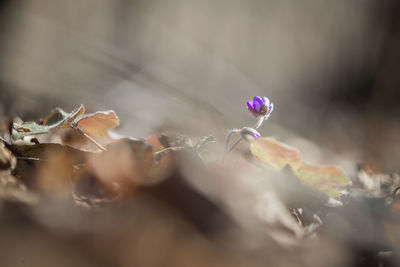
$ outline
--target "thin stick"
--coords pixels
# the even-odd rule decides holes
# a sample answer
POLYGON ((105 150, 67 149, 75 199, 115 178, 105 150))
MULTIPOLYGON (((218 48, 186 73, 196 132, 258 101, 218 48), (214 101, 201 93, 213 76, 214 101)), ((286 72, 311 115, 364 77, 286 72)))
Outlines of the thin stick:
POLYGON ((100 144, 94 139, 83 131, 79 126, 76 126, 72 124, 70 124, 71 127, 76 130, 85 137, 91 142, 95 145, 100 149, 103 151, 107 151, 105 147, 104 147, 100 144))
POLYGON ((32 157, 24 157, 16 156, 17 160, 21 160, 32 161, 49 161, 45 159, 36 158, 32 157))
POLYGON ((161 159, 169 153, 173 151, 179 151, 184 149, 186 147, 180 146, 176 147, 172 147, 166 148, 162 150, 155 153, 154 154, 154 161, 157 163, 161 161, 161 159))

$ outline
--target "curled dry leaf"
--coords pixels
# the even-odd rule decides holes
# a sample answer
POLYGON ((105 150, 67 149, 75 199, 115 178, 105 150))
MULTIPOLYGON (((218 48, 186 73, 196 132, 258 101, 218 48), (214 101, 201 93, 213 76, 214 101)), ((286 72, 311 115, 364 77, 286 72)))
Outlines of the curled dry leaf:
POLYGON ((349 180, 341 168, 333 166, 325 167, 314 166, 303 162, 300 158, 299 152, 292 148, 271 138, 263 138, 259 139, 255 139, 251 141, 251 152, 256 158, 276 171, 281 171, 287 164, 291 168, 293 172, 299 179, 302 183, 313 189, 323 193, 331 197, 336 198, 340 197, 339 189, 338 188, 349 184, 349 180))
POLYGON ((54 110, 43 120, 42 125, 48 125, 46 126, 56 125, 58 124, 60 128, 66 128, 70 127, 69 124, 71 122, 77 117, 83 115, 85 112, 85 108, 83 104, 81 104, 80 107, 69 113, 66 112, 60 108, 57 108, 54 110))
POLYGON ((89 114, 85 114, 85 107, 81 103, 80 107, 70 113, 66 112, 59 108, 57 108, 51 112, 48 116, 46 116, 41 124, 37 124, 36 122, 25 122, 21 124, 13 122, 13 131, 12 136, 13 140, 17 140, 22 139, 26 136, 49 133, 51 131, 60 128, 79 128, 79 130, 92 137, 99 138, 106 136, 108 131, 119 125, 119 120, 114 111, 101 111, 89 114))
POLYGON ((13 140, 17 140, 22 139, 26 136, 33 135, 49 133, 52 130, 59 128, 66 128, 70 127, 70 123, 78 116, 85 112, 85 107, 81 104, 79 108, 70 113, 68 113, 58 107, 54 110, 47 116, 45 118, 41 124, 37 124, 36 122, 25 122, 21 124, 13 122, 13 129, 12 136, 13 140))

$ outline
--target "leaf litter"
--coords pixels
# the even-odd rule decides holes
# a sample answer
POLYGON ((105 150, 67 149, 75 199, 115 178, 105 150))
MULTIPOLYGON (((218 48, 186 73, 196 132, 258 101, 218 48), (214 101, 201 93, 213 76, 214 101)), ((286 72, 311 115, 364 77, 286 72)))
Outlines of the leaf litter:
MULTIPOLYGON (((257 266, 261 262, 268 262, 275 266, 348 266, 353 260, 363 262, 368 259, 380 266, 394 266, 399 248, 400 210, 399 192, 400 180, 399 175, 360 169, 356 177, 348 177, 339 166, 317 166, 304 162, 296 149, 270 138, 250 139, 249 151, 260 165, 236 153, 226 162, 210 162, 203 153, 206 147, 214 146, 216 139, 212 136, 193 138, 178 134, 153 135, 143 139, 128 137, 115 139, 108 132, 119 125, 119 118, 113 110, 87 113, 83 105, 69 113, 57 107, 40 122, 13 122, 9 133, 4 126, 0 143, 0 201, 6 205, 13 203, 21 207, 31 207, 32 211, 25 215, 51 229, 76 236, 83 231, 94 235, 78 247, 82 250, 100 253, 96 262, 129 263, 155 263, 168 262, 173 266, 188 266, 195 258, 201 266, 257 266), (80 143, 67 141, 63 136, 58 143, 41 143, 35 136, 63 135, 62 130, 81 136, 80 143), (129 251, 130 245, 151 249, 140 256, 135 248, 131 258, 129 251), (353 236, 364 230, 365 223, 369 223, 373 236, 353 236), (380 214, 372 213, 365 204, 370 202, 381 207, 380 214), (372 242, 375 246, 369 251, 359 252, 363 244, 372 242), (250 247, 261 256, 255 259, 246 250, 250 247), (354 221, 353 214, 370 219, 366 221, 354 221), (332 237, 338 230, 348 234, 344 237, 332 237), (110 254, 108 242, 119 252, 110 254), (87 223, 99 226, 84 230, 87 223), (336 199, 336 205, 329 205, 329 198, 336 199), (352 241, 343 248, 342 241, 348 239, 352 241), (52 220, 46 216, 50 209, 52 220), (294 251, 289 257, 286 249, 294 251), (333 262, 325 264, 328 256, 333 262), (54 218, 62 216, 62 223, 54 218), (315 253, 319 248, 325 252, 315 253), (188 259, 180 255, 191 255, 188 259), (180 234, 186 238, 177 238, 180 234)), ((57 242, 66 242, 61 236, 57 242)))

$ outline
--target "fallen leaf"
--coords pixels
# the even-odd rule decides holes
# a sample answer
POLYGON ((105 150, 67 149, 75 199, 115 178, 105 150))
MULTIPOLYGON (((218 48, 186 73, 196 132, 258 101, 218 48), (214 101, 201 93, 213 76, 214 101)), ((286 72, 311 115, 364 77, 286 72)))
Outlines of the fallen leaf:
POLYGON ((81 104, 79 108, 70 113, 65 112, 65 111, 60 108, 57 108, 54 110, 43 120, 42 125, 44 125, 48 126, 60 124, 59 127, 65 128, 69 128, 68 122, 69 122, 73 121, 76 117, 84 114, 85 112, 85 108, 83 104, 81 104), (59 123, 62 122, 61 124, 59 123))
POLYGON ((297 163, 291 164, 292 169, 295 175, 300 179, 302 183, 323 193, 333 198, 339 199, 340 195, 338 188, 349 184, 349 179, 344 173, 342 169, 334 166, 326 167, 319 167, 299 162, 297 163))
POLYGON ((110 110, 111 111, 101 111, 91 114, 87 114, 81 115, 76 117, 72 123, 74 125, 78 127, 87 134, 93 137, 97 138, 101 138, 107 135, 108 131, 119 125, 119 119, 114 111, 110 110))
POLYGON ((43 193, 53 198, 61 199, 65 199, 69 198, 74 187, 75 181, 73 181, 73 166, 81 162, 81 161, 74 150, 62 146, 57 149, 44 149, 41 156, 45 160, 37 162, 34 174, 35 174, 34 183, 34 187, 39 189, 43 193))
POLYGON ((58 123, 60 124, 49 125, 51 126, 45 125, 40 125, 35 122, 25 122, 22 124, 13 123, 13 128, 12 139, 15 141, 21 139, 22 139, 26 136, 33 135, 49 133, 51 130, 56 128, 61 125, 62 125, 62 121, 58 123))
POLYGON ((101 111, 90 114, 85 114, 85 107, 81 103, 80 107, 69 113, 59 108, 54 109, 48 116, 47 115, 41 124, 34 122, 25 122, 21 124, 14 122, 13 125, 13 131, 12 136, 13 140, 23 139, 25 136, 43 134, 48 133, 53 130, 61 128, 78 128, 86 134, 92 137, 99 138, 106 136, 109 130, 119 125, 119 120, 114 111, 101 111))
MULTIPOLYGON (((129 197, 134 192, 138 186, 153 184, 155 180, 150 176, 154 163, 154 153, 153 146, 143 140, 131 138, 124 138, 120 139, 114 139, 112 143, 106 146, 107 150, 100 153, 94 153, 89 155, 86 160, 84 166, 79 167, 79 169, 75 174, 75 181, 86 181, 90 180, 97 183, 96 187, 108 197, 115 197, 122 198, 129 197)), ((79 194, 80 199, 82 194, 79 194)))
POLYGON ((43 144, 25 145, 10 145, 9 148, 17 158, 18 162, 15 172, 15 176, 20 179, 30 188, 37 188, 54 196, 66 196, 73 183, 72 178, 73 165, 84 163, 86 158, 90 153, 79 150, 66 145, 56 144, 51 144, 41 143, 43 144))
POLYGON ((14 141, 25 138, 25 136, 43 134, 48 133, 52 130, 59 128, 66 128, 70 127, 70 123, 78 116, 85 112, 85 107, 81 104, 79 108, 70 113, 68 113, 61 109, 57 108, 53 111, 43 120, 42 124, 38 124, 35 122, 25 122, 21 124, 13 122, 13 129, 12 138, 14 141))
POLYGON ((69 146, 53 143, 41 143, 43 144, 23 145, 10 145, 9 147, 12 152, 18 157, 27 158, 27 159, 31 158, 32 160, 45 161, 49 160, 53 157, 57 157, 59 155, 66 154, 70 156, 73 160, 74 164, 81 163, 89 152, 82 151, 69 146))
POLYGON ((299 153, 294 149, 282 143, 276 141, 270 138, 264 138, 262 139, 257 139, 252 142, 251 150, 253 154, 261 161, 273 169, 277 171, 281 170, 288 164, 296 163, 300 161, 299 153))
POLYGON ((302 183, 317 191, 324 193, 330 197, 338 199, 340 195, 338 187, 349 185, 349 179, 345 174, 341 168, 333 166, 325 167, 314 166, 301 161, 299 154, 297 150, 275 140, 271 138, 263 138, 259 139, 255 139, 251 141, 251 153, 259 160, 276 171, 281 171, 287 164, 302 183))

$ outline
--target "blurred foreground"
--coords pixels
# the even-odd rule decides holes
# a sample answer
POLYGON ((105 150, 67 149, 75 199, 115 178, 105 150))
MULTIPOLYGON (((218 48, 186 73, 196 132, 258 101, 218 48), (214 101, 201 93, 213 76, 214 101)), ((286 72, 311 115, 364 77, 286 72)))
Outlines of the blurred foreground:
MULTIPOLYGON (((400 6, 397 1, 274 1, 203 1, 199 3, 182 0, 160 1, 120 1, 100 0, 59 2, 40 0, 36 1, 3 1, 0 5, 0 130, 3 140, 0 144, 0 266, 290 266, 398 266, 400 238, 398 187, 400 159, 399 111, 400 6), (245 101, 255 95, 268 96, 275 104, 274 112, 259 132, 264 136, 271 136, 299 149, 302 167, 307 163, 340 166, 351 181, 350 185, 334 189, 340 196, 326 194, 332 187, 327 177, 324 183, 305 181, 294 163, 288 161, 277 171, 245 141, 221 164, 225 134, 228 129, 250 125, 254 122, 245 109, 245 101), (38 121, 56 106, 70 111, 77 107, 83 102, 89 112, 113 108, 120 118, 119 135, 145 139, 124 140, 116 144, 104 141, 108 153, 101 153, 89 142, 69 129, 61 129, 33 140, 10 141, 10 121, 38 121), (162 149, 177 146, 185 149, 170 152, 153 168, 153 156, 162 149), (195 145, 211 134, 216 142, 204 145, 204 151, 195 145)), ((291 150, 283 150, 285 155, 298 155, 291 150)))

